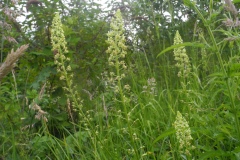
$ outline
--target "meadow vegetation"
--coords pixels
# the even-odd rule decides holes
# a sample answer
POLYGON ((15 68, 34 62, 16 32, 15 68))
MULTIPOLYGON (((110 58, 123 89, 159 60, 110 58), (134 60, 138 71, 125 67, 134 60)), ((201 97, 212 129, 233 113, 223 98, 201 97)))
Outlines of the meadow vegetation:
POLYGON ((1 64, 0 74, 0 159, 5 160, 45 159, 60 160, 89 160, 93 159, 140 160, 193 160, 213 160, 240 159, 240 95, 239 90, 240 62, 239 15, 238 10, 240 1, 226 0, 222 2, 211 0, 205 2, 200 0, 166 1, 161 0, 113 1, 107 3, 108 7, 104 10, 98 2, 71 0, 66 5, 60 0, 25 1, 17 3, 17 0, 4 0, 0 5, 1 64), (21 23, 17 19, 26 5, 28 11, 21 23))

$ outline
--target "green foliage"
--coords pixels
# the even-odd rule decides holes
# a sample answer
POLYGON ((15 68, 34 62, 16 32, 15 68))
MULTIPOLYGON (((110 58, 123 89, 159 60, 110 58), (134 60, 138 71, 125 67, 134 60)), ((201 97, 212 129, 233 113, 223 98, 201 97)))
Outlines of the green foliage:
MULTIPOLYGON (((239 49, 240 49, 238 15, 234 15, 226 6, 219 1, 215 0, 206 1, 198 0, 194 2, 189 0, 179 1, 150 0, 128 1, 117 2, 113 1, 107 2, 108 7, 104 9, 98 2, 73 0, 66 4, 59 0, 41 0, 41 5, 32 4, 21 22, 15 21, 16 17, 12 18, 2 9, 8 7, 17 12, 18 8, 25 9, 27 1, 22 1, 19 8, 12 1, 4 0, 0 8, 0 15, 1 59, 2 63, 11 49, 28 42, 30 46, 23 58, 18 61, 12 73, 3 78, 0 85, 0 159, 110 159, 157 159, 240 159, 239 89, 240 63, 239 49), (68 62, 73 74, 72 92, 68 92, 68 82, 59 80, 61 74, 54 63, 54 56, 59 53, 52 50, 51 40, 52 30, 52 22, 55 12, 59 12, 67 45, 69 52, 64 55, 72 60, 68 62), (120 43, 110 44, 107 34, 110 30, 114 30, 110 24, 118 8, 122 14, 127 48, 116 50, 120 52, 126 49, 127 55, 118 60, 126 63, 127 69, 109 65, 109 57, 112 51, 107 51, 109 45, 116 48, 120 43), (190 154, 186 154, 180 151, 183 147, 177 138, 174 125, 178 111, 189 125, 192 137, 190 154), (175 65, 173 50, 185 46, 190 64, 190 72, 188 77, 183 79, 177 76, 178 70, 175 65), (178 29, 184 43, 174 45, 174 36, 178 29), (77 111, 74 107, 74 99, 80 99, 81 107, 77 111), (14 38, 18 44, 4 38, 7 36, 14 38), (109 84, 111 77, 116 84, 114 88, 109 84), (116 77, 110 75, 112 71, 116 72, 116 77), (8 25, 12 28, 3 27, 3 23, 8 25), (124 72, 125 78, 119 78, 124 72), (116 92, 117 87, 121 92, 116 92)), ((233 4, 239 9, 237 0, 233 4)))

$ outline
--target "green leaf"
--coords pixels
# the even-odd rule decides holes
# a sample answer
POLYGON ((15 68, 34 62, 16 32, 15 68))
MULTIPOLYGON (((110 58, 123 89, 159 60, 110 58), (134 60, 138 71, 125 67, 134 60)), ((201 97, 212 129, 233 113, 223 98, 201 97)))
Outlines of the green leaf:
POLYGON ((209 77, 219 77, 223 78, 225 75, 221 72, 215 72, 217 73, 210 74, 209 77))
POLYGON ((233 0, 233 3, 240 3, 240 0, 233 0))
POLYGON ((236 158, 236 159, 240 159, 240 147, 239 146, 237 147, 232 151, 234 154, 236 158))
POLYGON ((230 69, 232 70, 236 70, 240 69, 240 64, 238 63, 234 63, 233 65, 232 63, 230 69))
POLYGON ((231 64, 230 68, 229 66, 229 71, 228 75, 231 77, 236 77, 240 76, 240 64, 238 63, 233 63, 235 64, 231 64))
POLYGON ((178 45, 173 45, 167 48, 158 54, 157 57, 158 57, 166 52, 167 52, 176 48, 178 48, 184 46, 201 47, 200 48, 206 47, 203 45, 205 44, 200 43, 186 42, 185 43, 177 44, 178 45))
POLYGON ((183 0, 185 6, 190 7, 192 6, 192 4, 190 0, 183 0))
POLYGON ((6 112, 8 109, 9 111, 9 109, 11 105, 10 104, 6 104, 5 107, 6 112))
POLYGON ((43 52, 31 52, 28 54, 37 55, 47 55, 47 53, 43 52))
POLYGON ((219 156, 226 156, 228 153, 221 151, 212 151, 204 153, 200 156, 202 157, 199 157, 199 160, 204 160, 208 159, 212 157, 213 158, 214 157, 215 158, 219 156))
POLYGON ((53 67, 45 67, 47 68, 43 68, 42 70, 36 78, 34 82, 32 83, 31 87, 34 89, 38 89, 40 84, 43 82, 45 82, 51 74, 55 74, 56 72, 53 67))
POLYGON ((240 72, 236 73, 230 73, 230 75, 228 76, 233 77, 239 77, 240 76, 240 72))
POLYGON ((74 38, 70 38, 66 41, 68 42, 74 45, 75 45, 79 42, 81 38, 79 37, 72 37, 74 38))
POLYGON ((175 133, 175 129, 173 128, 170 129, 164 132, 153 141, 153 144, 162 139, 174 133, 175 133))

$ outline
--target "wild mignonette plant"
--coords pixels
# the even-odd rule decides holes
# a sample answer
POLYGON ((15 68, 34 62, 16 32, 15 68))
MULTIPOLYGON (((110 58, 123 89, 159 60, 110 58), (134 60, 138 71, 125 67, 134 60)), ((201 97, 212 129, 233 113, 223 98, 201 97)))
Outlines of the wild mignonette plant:
POLYGON ((60 80, 65 81, 67 86, 62 88, 67 92, 66 95, 68 98, 72 100, 72 104, 74 109, 79 111, 82 107, 82 103, 77 91, 74 88, 72 78, 73 80, 73 75, 71 72, 72 70, 70 64, 70 58, 65 56, 68 51, 66 44, 67 46, 67 44, 65 40, 64 32, 62 28, 62 24, 61 22, 59 12, 55 13, 55 16, 52 23, 52 31, 51 37, 52 49, 55 54, 54 59, 55 59, 54 62, 56 64, 57 68, 57 72, 58 72, 60 76, 60 80))
POLYGON ((108 37, 107 42, 109 46, 106 52, 109 54, 108 63, 111 69, 108 79, 109 86, 106 86, 113 89, 115 93, 120 95, 123 102, 127 99, 126 98, 123 93, 124 88, 128 90, 130 89, 130 85, 123 87, 122 84, 122 79, 126 76, 125 74, 127 67, 125 62, 124 59, 127 53, 127 46, 125 45, 124 26, 123 21, 120 10, 118 9, 115 15, 115 16, 112 20, 110 25, 110 29, 111 29, 107 34, 108 37))
POLYGON ((114 92, 113 100, 115 104, 119 106, 117 109, 116 117, 116 121, 121 129, 122 130, 126 130, 129 136, 129 140, 131 144, 130 148, 128 154, 132 154, 138 157, 136 137, 138 136, 132 129, 130 125, 134 122, 131 118, 131 114, 134 109, 129 106, 130 99, 129 95, 131 94, 131 86, 123 81, 127 73, 128 69, 125 60, 127 53, 127 47, 125 44, 126 40, 124 34, 125 30, 122 16, 120 10, 118 9, 110 24, 110 30, 107 34, 108 37, 107 42, 109 46, 106 52, 109 56, 108 61, 109 69, 106 88, 108 92, 114 92), (131 108, 131 110, 128 109, 131 108))

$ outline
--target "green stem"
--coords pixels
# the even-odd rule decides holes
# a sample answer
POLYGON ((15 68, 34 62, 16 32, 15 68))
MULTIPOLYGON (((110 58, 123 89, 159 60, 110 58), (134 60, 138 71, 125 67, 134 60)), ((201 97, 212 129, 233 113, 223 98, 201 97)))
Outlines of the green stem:
POLYGON ((121 99, 122 102, 125 115, 125 116, 127 123, 128 128, 130 135, 131 142, 134 148, 134 151, 137 157, 138 160, 140 157, 139 158, 138 153, 136 145, 134 142, 132 135, 133 135, 133 132, 129 122, 128 112, 127 111, 127 107, 125 103, 123 91, 121 82, 120 73, 120 69, 119 62, 117 59, 116 64, 117 65, 115 65, 117 73, 117 77, 119 77, 118 79, 118 83, 119 91, 121 99))
MULTIPOLYGON (((79 108, 78 112, 82 118, 86 120, 87 124, 88 124, 91 131, 92 131, 94 132, 91 132, 101 144, 102 145, 103 145, 102 140, 94 131, 95 130, 94 126, 92 125, 87 116, 83 113, 82 109, 82 105, 81 104, 77 98, 74 90, 72 84, 71 79, 72 78, 68 76, 68 74, 67 70, 65 66, 64 60, 63 59, 61 55, 60 58, 61 56, 60 60, 62 65, 61 68, 62 66, 62 72, 63 72, 66 83, 67 88, 68 86, 68 91, 70 94, 69 98, 71 98, 75 104, 75 106, 79 108)), ((110 154, 108 155, 112 155, 112 153, 110 153, 108 149, 106 151, 110 154)), ((59 54, 63 54, 61 50, 59 50, 59 54)), ((94 145, 94 141, 92 140, 93 145, 94 145)), ((78 128, 81 130, 81 127, 78 128)), ((95 149, 96 151, 96 148, 95 149)))
MULTIPOLYGON (((68 73, 66 69, 64 61, 62 57, 63 56, 60 56, 61 64, 62 64, 62 68, 65 80, 67 84, 68 90, 68 91, 70 94, 70 96, 75 104, 76 107, 79 107, 79 110, 81 110, 81 104, 79 104, 77 99, 74 93, 73 87, 71 83, 71 79, 69 78, 68 73)), ((64 54, 60 52, 59 54, 61 55, 64 54)))
POLYGON ((215 50, 216 52, 217 57, 220 64, 221 70, 223 71, 224 77, 227 79, 225 80, 229 94, 232 107, 234 114, 236 126, 238 137, 240 141, 240 128, 238 116, 237 108, 234 101, 234 97, 231 91, 230 82, 229 83, 230 78, 227 73, 224 67, 220 52, 215 39, 212 31, 209 25, 201 13, 195 5, 194 3, 193 6, 195 10, 203 22, 205 26, 208 31, 209 34, 215 50))

